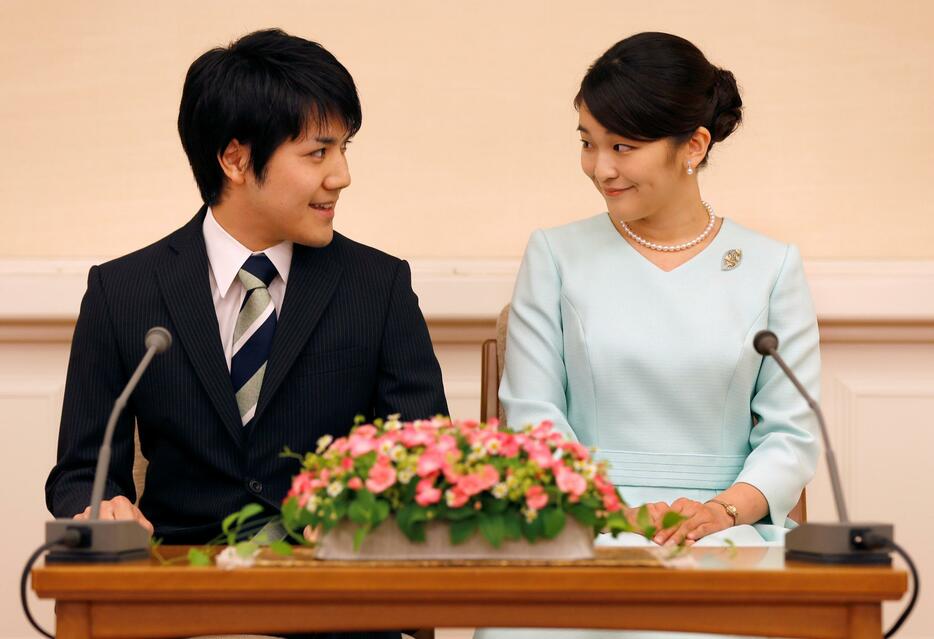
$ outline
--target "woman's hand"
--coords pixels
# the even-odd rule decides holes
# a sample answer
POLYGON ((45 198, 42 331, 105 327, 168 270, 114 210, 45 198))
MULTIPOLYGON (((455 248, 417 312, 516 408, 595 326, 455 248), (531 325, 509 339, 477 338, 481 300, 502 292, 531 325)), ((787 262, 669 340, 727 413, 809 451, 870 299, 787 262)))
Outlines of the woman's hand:
POLYGON ((657 530, 660 529, 664 515, 672 509, 667 502, 651 502, 639 507, 627 508, 623 511, 627 519, 636 529, 640 528, 638 521, 638 515, 641 508, 645 507, 648 513, 650 521, 649 525, 653 527, 657 530))
POLYGON ((658 532, 653 539, 657 544, 672 546, 684 541, 690 545, 705 536, 734 526, 733 520, 723 507, 715 503, 703 503, 685 498, 680 498, 671 504, 671 510, 681 514, 685 519, 680 525, 658 532))

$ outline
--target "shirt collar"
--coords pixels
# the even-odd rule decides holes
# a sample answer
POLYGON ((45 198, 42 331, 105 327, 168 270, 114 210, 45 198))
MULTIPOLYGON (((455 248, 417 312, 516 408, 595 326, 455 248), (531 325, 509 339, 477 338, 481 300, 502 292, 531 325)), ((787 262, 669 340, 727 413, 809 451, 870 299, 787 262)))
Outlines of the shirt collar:
POLYGON ((284 283, 287 283, 293 250, 293 242, 285 241, 261 251, 251 251, 227 232, 217 221, 209 206, 203 224, 203 231, 208 259, 220 297, 224 298, 234 282, 241 267, 250 255, 263 253, 272 261, 284 283))

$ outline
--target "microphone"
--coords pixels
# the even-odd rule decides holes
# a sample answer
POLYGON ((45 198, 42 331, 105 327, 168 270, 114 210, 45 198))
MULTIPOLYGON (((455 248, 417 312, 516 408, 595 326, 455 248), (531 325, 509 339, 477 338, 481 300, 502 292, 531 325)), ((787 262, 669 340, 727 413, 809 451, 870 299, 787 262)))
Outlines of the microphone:
POLYGON ((763 329, 753 337, 753 348, 762 355, 772 357, 806 401, 817 418, 825 449, 825 455, 832 486, 839 523, 805 523, 788 532, 785 537, 785 554, 787 559, 822 563, 891 565, 887 544, 881 544, 878 540, 894 541, 894 528, 892 524, 870 523, 853 523, 849 521, 838 468, 821 408, 810 395, 778 352, 779 341, 775 333, 763 329))
POLYGON ((97 462, 91 496, 91 512, 89 521, 78 521, 71 519, 58 519, 46 523, 46 541, 61 539, 69 532, 72 536, 77 530, 80 541, 76 548, 74 544, 69 547, 62 545, 53 546, 45 561, 52 563, 81 562, 114 562, 147 558, 149 554, 149 534, 138 522, 131 520, 100 520, 100 509, 111 458, 111 444, 117 421, 130 396, 155 355, 166 351, 172 344, 171 332, 162 327, 153 327, 146 333, 145 340, 146 352, 121 394, 117 397, 107 423, 97 462))

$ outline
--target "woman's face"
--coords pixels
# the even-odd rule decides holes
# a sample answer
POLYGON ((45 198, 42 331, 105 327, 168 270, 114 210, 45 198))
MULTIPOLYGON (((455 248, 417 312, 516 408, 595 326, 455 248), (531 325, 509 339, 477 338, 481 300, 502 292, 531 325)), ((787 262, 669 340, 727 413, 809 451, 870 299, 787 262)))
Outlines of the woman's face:
POLYGON ((579 130, 582 142, 581 157, 582 169, 605 199, 608 211, 615 219, 628 222, 644 218, 665 209, 689 183, 690 178, 686 172, 687 153, 673 147, 669 140, 664 139, 647 142, 628 139, 606 130, 590 113, 585 104, 581 104, 579 111, 579 130))

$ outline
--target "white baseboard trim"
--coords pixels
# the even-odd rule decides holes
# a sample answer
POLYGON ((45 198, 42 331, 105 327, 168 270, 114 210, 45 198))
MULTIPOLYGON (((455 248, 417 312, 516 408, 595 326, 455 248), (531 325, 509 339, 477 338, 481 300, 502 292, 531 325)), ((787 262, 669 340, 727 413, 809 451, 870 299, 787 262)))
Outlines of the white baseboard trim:
MULTIPOLYGON (((934 260, 915 261, 811 260, 804 264, 815 301, 819 320, 823 323, 934 323, 934 260)), ((428 321, 491 321, 510 299, 519 263, 517 259, 491 259, 454 258, 450 259, 411 259, 414 287, 419 296, 422 309, 428 321)), ((89 268, 100 261, 88 260, 0 259, 0 323, 51 322, 73 322, 77 315, 89 268)))

